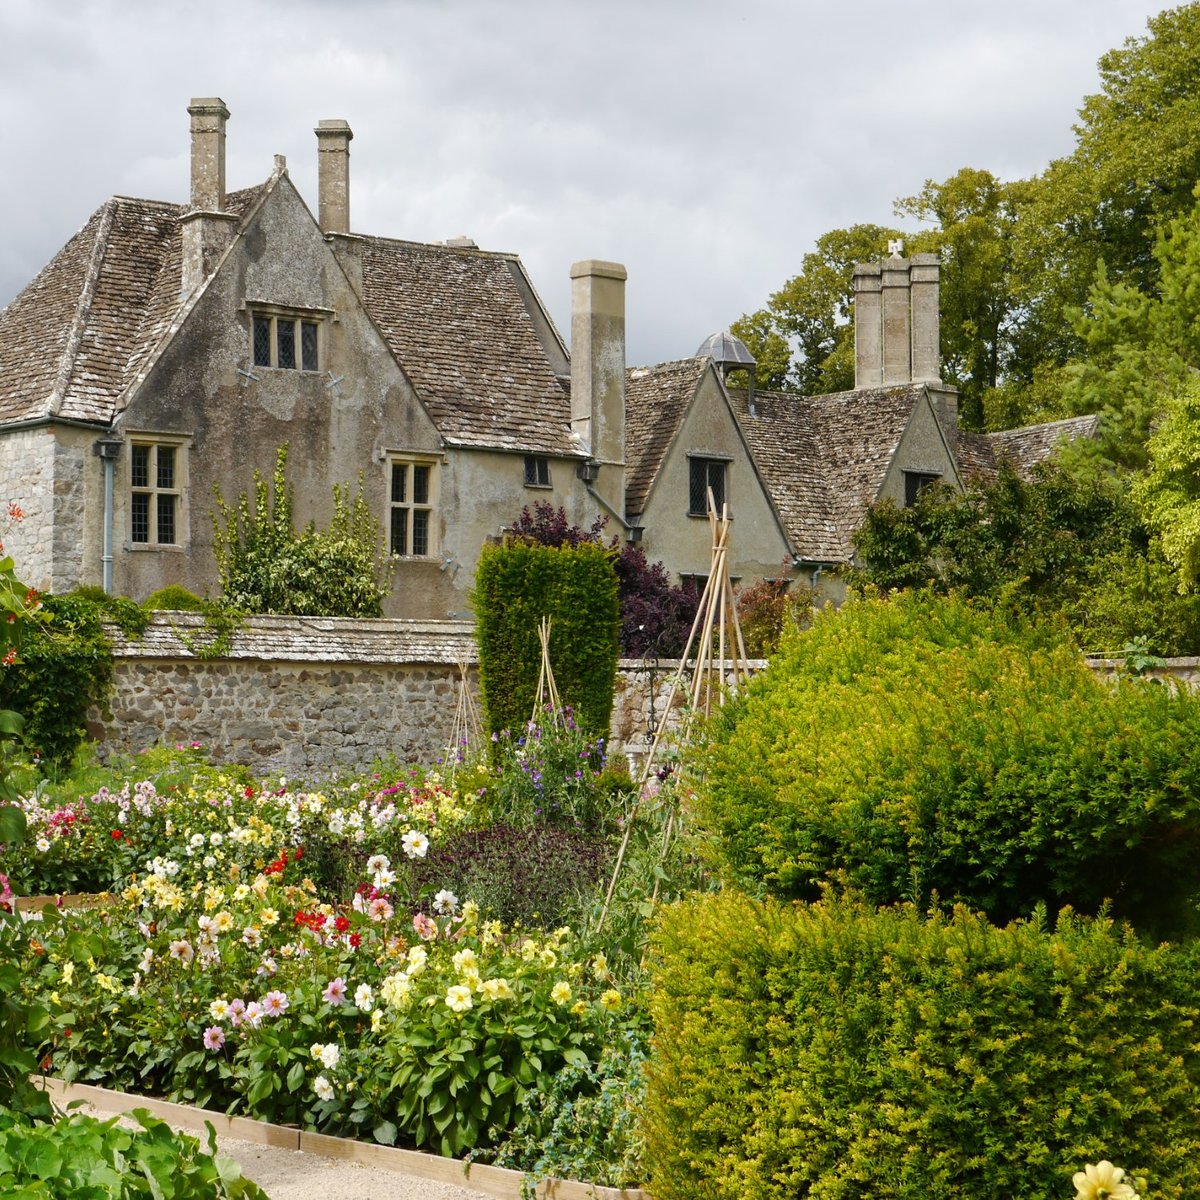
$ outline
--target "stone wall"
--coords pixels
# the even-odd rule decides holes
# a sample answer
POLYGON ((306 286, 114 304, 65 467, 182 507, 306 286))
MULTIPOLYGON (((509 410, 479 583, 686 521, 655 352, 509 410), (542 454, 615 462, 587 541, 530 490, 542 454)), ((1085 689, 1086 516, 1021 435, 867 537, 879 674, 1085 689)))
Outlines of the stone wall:
MULTIPOLYGON (((476 654, 470 622, 366 621, 296 617, 247 618, 221 657, 206 658, 197 653, 211 637, 198 614, 157 615, 141 639, 124 640, 115 628, 116 687, 107 711, 92 711, 89 730, 103 753, 140 750, 153 745, 199 742, 219 761, 245 763, 264 775, 309 776, 356 768, 388 754, 404 762, 432 762, 442 754, 451 737, 459 697, 460 661, 467 664, 471 687, 477 688, 476 654)), ((685 697, 669 695, 678 664, 661 659, 658 663, 624 662, 618 678, 609 753, 643 756, 664 713, 679 714, 685 697)))

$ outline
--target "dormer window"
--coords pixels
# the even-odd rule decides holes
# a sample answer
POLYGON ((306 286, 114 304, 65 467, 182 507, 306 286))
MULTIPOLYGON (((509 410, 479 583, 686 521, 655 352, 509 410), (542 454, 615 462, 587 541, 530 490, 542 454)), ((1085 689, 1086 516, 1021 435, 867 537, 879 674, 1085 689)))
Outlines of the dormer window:
POLYGON ((904 470, 903 473, 905 489, 904 507, 911 507, 916 504, 919 496, 922 491, 940 482, 942 477, 936 473, 904 470))
POLYGON ((252 311, 252 353, 255 366, 316 372, 320 370, 320 319, 312 314, 281 311, 252 311))

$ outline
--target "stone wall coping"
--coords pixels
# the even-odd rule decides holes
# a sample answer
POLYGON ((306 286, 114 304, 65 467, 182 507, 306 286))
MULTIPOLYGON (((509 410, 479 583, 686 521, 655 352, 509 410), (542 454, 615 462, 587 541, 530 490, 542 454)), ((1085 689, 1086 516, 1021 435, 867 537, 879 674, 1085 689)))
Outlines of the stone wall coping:
MULTIPOLYGON (((230 635, 228 650, 214 659, 292 662, 381 663, 455 663, 461 658, 475 663, 474 625, 469 621, 330 618, 299 616, 256 615, 243 618, 230 635)), ((106 625, 115 658, 184 660, 200 658, 185 642, 185 637, 201 648, 214 636, 206 626, 203 614, 187 612, 164 612, 153 615, 142 637, 128 637, 115 625, 106 625)))
MULTIPOLYGON (((1160 667, 1150 668, 1147 673, 1151 674, 1156 670, 1174 671, 1193 670, 1200 667, 1200 657, 1176 657, 1164 659, 1160 667)), ((1126 667, 1126 658, 1090 657, 1086 660, 1093 669, 1112 670, 1121 670, 1126 667)))

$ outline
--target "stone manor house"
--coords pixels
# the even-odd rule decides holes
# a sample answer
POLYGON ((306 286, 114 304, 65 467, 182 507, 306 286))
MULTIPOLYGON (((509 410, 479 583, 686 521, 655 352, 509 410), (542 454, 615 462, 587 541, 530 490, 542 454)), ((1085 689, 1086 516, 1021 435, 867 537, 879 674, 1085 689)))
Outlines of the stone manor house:
POLYGON ((1007 457, 1025 471, 1064 438, 1090 434, 1091 417, 988 436, 958 430, 955 390, 939 381, 938 266, 935 256, 893 257, 856 272, 857 388, 837 395, 767 394, 729 386, 753 364, 744 345, 725 333, 708 339, 692 357, 632 370, 625 367, 624 267, 595 259, 575 263, 569 348, 514 254, 483 251, 465 237, 431 245, 351 232, 348 126, 342 119, 318 123, 319 196, 316 218, 293 186, 281 156, 265 182, 240 191, 225 189, 225 103, 212 97, 191 103, 191 199, 186 205, 123 197, 109 199, 0 315, 0 499, 17 501, 28 517, 6 537, 22 579, 56 593, 87 582, 139 599, 170 583, 216 592, 212 521, 215 487, 228 502, 251 488, 254 469, 269 477, 279 445, 287 442, 298 524, 328 522, 334 484, 359 480, 395 559, 387 616, 430 618, 464 615, 479 547, 535 500, 562 507, 580 525, 605 515, 609 532, 640 543, 675 576, 704 576, 709 568, 708 489, 733 517, 731 573, 744 580, 795 577, 832 590, 868 504, 884 496, 905 504, 935 479, 958 488, 1007 457))

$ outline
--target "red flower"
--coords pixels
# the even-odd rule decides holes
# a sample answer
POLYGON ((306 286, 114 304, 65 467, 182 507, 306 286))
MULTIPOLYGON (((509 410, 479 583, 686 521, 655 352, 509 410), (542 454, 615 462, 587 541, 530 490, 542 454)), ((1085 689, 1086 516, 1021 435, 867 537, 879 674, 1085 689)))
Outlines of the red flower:
POLYGON ((344 916, 338 916, 335 920, 335 927, 338 933, 345 933, 350 927, 349 919, 344 916))
POLYGON ((111 837, 115 840, 121 840, 123 837, 123 832, 119 829, 113 829, 111 832, 111 837))
POLYGON ((356 932, 349 935, 349 943, 352 949, 357 949, 361 944, 361 935, 356 932))
POLYGON ((254 794, 254 790, 252 785, 246 785, 244 790, 244 794, 246 798, 252 798, 254 794))
POLYGON ((301 846, 295 849, 293 856, 293 861, 297 862, 300 861, 303 855, 303 847, 301 846))

